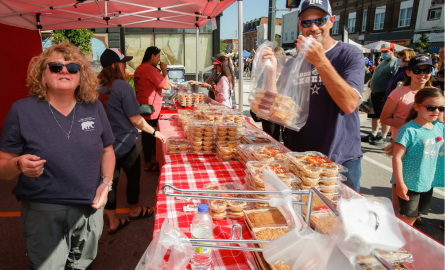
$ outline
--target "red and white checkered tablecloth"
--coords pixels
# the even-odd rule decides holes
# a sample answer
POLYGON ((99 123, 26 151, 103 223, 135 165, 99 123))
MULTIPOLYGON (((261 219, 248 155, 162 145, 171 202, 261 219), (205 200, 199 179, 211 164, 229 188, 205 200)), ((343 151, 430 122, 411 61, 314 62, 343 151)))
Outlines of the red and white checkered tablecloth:
MULTIPOLYGON (((183 206, 194 204, 205 203, 198 199, 186 201, 172 197, 165 196, 162 192, 162 188, 166 183, 182 189, 204 189, 209 184, 217 184, 234 183, 239 186, 244 185, 245 167, 238 161, 236 162, 172 163, 165 164, 162 168, 160 179, 157 192, 155 207, 155 221, 153 237, 159 232, 165 219, 168 218, 170 224, 180 229, 189 237, 191 237, 190 227, 194 214, 193 212, 183 212, 183 206)), ((250 270, 255 268, 252 253, 247 251, 238 251, 218 249, 213 249, 212 257, 214 270, 246 269, 250 270)), ((214 227, 213 234, 215 239, 230 239, 232 225, 239 223, 243 228, 243 239, 251 239, 250 233, 242 220, 237 221, 226 219, 221 221, 214 221, 214 227)), ((186 269, 191 269, 189 265, 186 269)))

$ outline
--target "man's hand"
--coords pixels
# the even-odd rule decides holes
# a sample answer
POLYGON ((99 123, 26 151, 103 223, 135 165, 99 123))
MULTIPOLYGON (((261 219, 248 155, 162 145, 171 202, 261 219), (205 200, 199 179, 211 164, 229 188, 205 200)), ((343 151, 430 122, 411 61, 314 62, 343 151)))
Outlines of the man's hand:
POLYGON ((46 162, 46 160, 42 160, 40 157, 33 155, 27 154, 19 157, 18 164, 19 162, 21 172, 28 177, 38 177, 43 174, 43 170, 42 169, 44 165, 46 162))
POLYGON ((276 71, 277 67, 277 60, 273 51, 270 47, 265 48, 263 58, 264 59, 269 59, 271 62, 274 68, 274 71, 276 71))
POLYGON ((408 189, 406 185, 403 183, 401 184, 397 184, 396 187, 396 192, 398 196, 399 197, 404 200, 408 201, 410 200, 409 196, 407 196, 408 189))
POLYGON ((164 136, 161 132, 158 131, 156 132, 154 137, 162 141, 163 142, 167 141, 166 140, 165 134, 164 136))
MULTIPOLYGON (((325 56, 325 51, 321 43, 315 40, 309 45, 308 50, 305 59, 309 62, 316 67, 317 67, 318 64, 323 63, 327 61, 329 62, 329 59, 325 56)), ((297 38, 296 47, 297 51, 302 49, 304 46, 305 42, 308 42, 307 38, 301 35, 297 38)), ((312 38, 312 35, 308 36, 312 38)))
POLYGON ((91 207, 97 210, 98 209, 99 209, 105 205, 107 201, 108 192, 109 192, 108 186, 104 184, 100 184, 96 191, 96 194, 92 204, 91 207))

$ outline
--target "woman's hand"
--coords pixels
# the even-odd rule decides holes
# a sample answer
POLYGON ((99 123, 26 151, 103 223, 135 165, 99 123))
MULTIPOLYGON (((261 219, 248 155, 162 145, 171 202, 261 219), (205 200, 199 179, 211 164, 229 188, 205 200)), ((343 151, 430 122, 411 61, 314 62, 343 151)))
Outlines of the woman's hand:
POLYGON ((215 90, 216 88, 216 84, 212 82, 211 85, 212 89, 215 90))
POLYGON ((396 192, 398 196, 399 197, 404 200, 408 201, 410 200, 409 196, 407 196, 408 189, 404 182, 401 184, 396 184, 396 192))
POLYGON ((107 202, 107 198, 109 190, 108 186, 104 184, 100 184, 96 191, 96 194, 92 204, 91 207, 97 210, 104 206, 107 202))
POLYGON ((21 171, 25 176, 30 177, 38 177, 43 174, 43 169, 44 165, 46 162, 46 160, 42 160, 40 157, 33 155, 27 154, 19 157, 18 163, 21 171))
POLYGON ((164 143, 166 140, 165 134, 164 136, 161 132, 158 131, 156 132, 154 137, 160 140, 164 143))
POLYGON ((196 84, 196 81, 191 80, 187 82, 189 83, 187 84, 194 85, 196 84))

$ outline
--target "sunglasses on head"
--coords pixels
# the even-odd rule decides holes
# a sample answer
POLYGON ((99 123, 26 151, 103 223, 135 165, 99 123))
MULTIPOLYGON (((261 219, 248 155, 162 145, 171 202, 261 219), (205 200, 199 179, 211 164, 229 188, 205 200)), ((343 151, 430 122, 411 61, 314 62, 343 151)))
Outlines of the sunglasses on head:
POLYGON ((64 65, 65 66, 68 72, 72 74, 76 74, 79 70, 80 68, 80 64, 76 63, 72 63, 64 64, 57 62, 49 62, 48 65, 50 71, 54 73, 60 73, 63 69, 64 65))
POLYGON ((325 25, 330 17, 331 16, 326 16, 328 17, 323 17, 311 20, 300 20, 300 23, 303 28, 307 28, 311 27, 314 22, 315 24, 315 25, 319 27, 325 25))
POLYGON ((431 67, 423 69, 419 68, 416 68, 412 69, 413 74, 418 75, 419 73, 420 75, 423 70, 424 74, 431 74, 433 70, 433 68, 431 67))
POLYGON ((440 113, 445 111, 445 106, 437 106, 429 105, 417 104, 422 107, 426 107, 427 111, 432 112, 436 111, 436 109, 438 109, 440 113))

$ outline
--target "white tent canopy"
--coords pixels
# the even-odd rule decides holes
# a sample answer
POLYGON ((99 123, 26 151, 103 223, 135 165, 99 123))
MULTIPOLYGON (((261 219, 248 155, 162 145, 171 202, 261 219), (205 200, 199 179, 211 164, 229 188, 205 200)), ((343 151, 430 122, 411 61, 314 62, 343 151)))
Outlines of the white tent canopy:
POLYGON ((33 30, 38 28, 42 30, 60 30, 90 28, 105 28, 126 27, 149 28, 169 28, 192 29, 200 28, 232 4, 236 0, 168 0, 156 1, 134 0, 39 0, 0 0, 0 23, 33 30))
MULTIPOLYGON (((385 41, 378 41, 364 46, 362 47, 369 49, 373 49, 380 50, 382 45, 383 44, 388 42, 385 41)), ((411 49, 400 45, 394 44, 395 48, 395 51, 401 51, 405 49, 411 49)))

